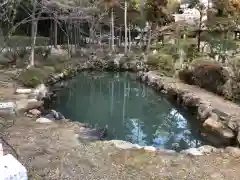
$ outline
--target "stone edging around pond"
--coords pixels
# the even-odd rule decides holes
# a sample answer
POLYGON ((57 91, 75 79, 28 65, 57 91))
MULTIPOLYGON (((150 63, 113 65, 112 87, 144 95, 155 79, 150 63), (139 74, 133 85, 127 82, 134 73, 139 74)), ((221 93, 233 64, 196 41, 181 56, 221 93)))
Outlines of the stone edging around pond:
POLYGON ((114 145, 116 148, 124 150, 138 149, 142 149, 148 152, 160 152, 165 154, 174 155, 178 155, 182 154, 183 155, 198 156, 209 155, 212 153, 227 153, 232 156, 236 157, 240 157, 240 149, 236 147, 217 148, 216 148, 212 146, 206 145, 196 148, 191 148, 184 150, 180 151, 180 153, 177 152, 173 150, 158 148, 156 148, 152 146, 141 146, 137 144, 133 144, 129 142, 120 140, 109 140, 111 141, 106 141, 106 143, 114 145))
MULTIPOLYGON (((220 146, 238 145, 240 141, 240 136, 237 129, 240 129, 240 115, 225 113, 227 112, 222 111, 217 108, 212 106, 210 102, 198 96, 198 94, 180 87, 176 86, 176 83, 180 83, 175 80, 171 78, 168 79, 161 76, 161 75, 154 71, 146 72, 139 70, 137 73, 137 77, 140 81, 145 83, 153 88, 157 91, 165 92, 167 95, 177 101, 182 106, 191 109, 193 108, 197 113, 197 119, 202 123, 203 129, 207 131, 210 141, 218 141, 215 145, 220 146), (239 123, 237 122, 239 118, 239 123)), ((94 70, 94 67, 89 68, 85 66, 79 65, 81 66, 66 70, 62 73, 53 76, 53 78, 49 81, 49 85, 54 84, 62 80, 65 80, 74 76, 79 72, 86 70, 94 70)), ((238 112, 240 112, 240 107, 238 107, 238 112)), ((185 86, 190 86, 183 83, 185 86)), ((198 88, 199 90, 203 91, 202 89, 198 88)), ((205 91, 204 93, 210 93, 205 91)), ((216 96, 220 99, 221 97, 216 96)))
MULTIPOLYGON (((157 91, 165 92, 168 96, 173 98, 179 102, 182 106, 190 108, 195 108, 197 111, 197 115, 198 119, 202 122, 204 128, 212 132, 216 133, 217 138, 221 140, 225 147, 229 145, 234 145, 239 144, 240 140, 240 134, 238 142, 237 140, 239 126, 237 121, 239 116, 235 116, 235 118, 231 115, 224 116, 220 116, 214 111, 217 110, 213 108, 210 103, 200 98, 196 93, 187 91, 178 87, 174 85, 173 79, 169 78, 172 80, 170 82, 165 80, 165 78, 155 72, 145 72, 141 71, 141 68, 137 69, 136 67, 137 77, 141 82, 146 83, 157 91)), ((94 65, 86 63, 81 63, 77 66, 66 69, 61 73, 53 75, 49 80, 46 85, 49 86, 53 85, 60 81, 65 80, 74 76, 79 72, 86 70, 90 70, 99 69, 94 67, 94 65)), ((121 149, 125 149, 119 146, 119 143, 116 145, 115 141, 121 142, 129 147, 136 148, 144 148, 145 150, 156 151, 160 150, 150 146, 142 147, 138 145, 134 145, 128 142, 124 141, 117 140, 109 141, 110 142, 114 142, 115 146, 121 149)), ((191 148, 182 152, 189 154, 196 155, 201 155, 205 152, 198 152, 205 148, 199 148, 191 148)), ((115 66, 114 70, 120 70, 118 66, 115 66)), ((210 146, 202 146, 204 147, 208 147, 208 149, 215 148, 210 146)), ((129 71, 129 68, 125 68, 121 70, 129 71)), ((162 151, 175 152, 171 150, 161 150, 162 151)), ((42 123, 48 123, 44 118, 42 123)), ((43 99, 42 93, 39 93, 43 99)), ((134 66, 138 65, 134 62, 134 66)), ((45 85, 45 91, 47 88, 45 85)), ((39 90, 39 87, 35 88, 39 90)), ((110 69, 104 69, 107 70, 112 70, 110 69)), ((47 94, 52 93, 51 91, 47 94)), ((211 149, 207 152, 212 151, 211 149)), ((36 97, 36 92, 34 96, 36 97)), ((115 62, 115 60, 112 61, 115 62)), ((240 113, 240 107, 239 110, 240 113)))
MULTIPOLYGON (((125 150, 132 149, 142 149, 149 152, 162 152, 168 154, 173 154, 177 153, 176 151, 167 149, 160 148, 156 148, 152 146, 142 146, 125 141, 119 140, 109 140, 111 141, 106 141, 106 143, 112 144, 119 149, 125 150)), ((180 151, 181 154, 197 156, 206 155, 211 153, 218 152, 231 151, 227 149, 231 149, 233 147, 229 147, 224 150, 224 149, 217 148, 207 145, 205 145, 198 148, 191 148, 184 150, 180 151)), ((239 153, 240 151, 237 147, 235 151, 239 150, 239 153)))
POLYGON ((160 76, 157 72, 151 71, 149 72, 138 72, 137 77, 140 81, 145 83, 153 88, 159 92, 163 92, 169 97, 177 101, 180 105, 189 109, 193 109, 197 113, 196 117, 201 123, 203 128, 206 132, 215 136, 215 140, 217 139, 222 142, 218 142, 218 145, 228 146, 229 145, 240 145, 240 107, 237 105, 228 101, 223 100, 221 97, 217 96, 206 91, 194 86, 187 85, 181 82, 179 82, 171 78, 167 78, 160 76), (192 90, 196 90, 198 88, 198 92, 192 90), (204 94, 207 96, 202 96, 204 94))

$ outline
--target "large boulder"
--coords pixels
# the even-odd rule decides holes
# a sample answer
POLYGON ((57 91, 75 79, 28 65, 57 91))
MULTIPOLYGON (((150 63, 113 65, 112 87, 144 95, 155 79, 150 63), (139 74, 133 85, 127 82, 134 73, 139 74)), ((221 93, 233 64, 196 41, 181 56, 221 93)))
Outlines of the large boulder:
POLYGON ((206 119, 203 124, 203 127, 210 132, 213 132, 221 136, 221 140, 222 142, 220 143, 225 144, 231 144, 231 143, 235 136, 234 132, 224 124, 221 122, 211 117, 210 117, 206 119))

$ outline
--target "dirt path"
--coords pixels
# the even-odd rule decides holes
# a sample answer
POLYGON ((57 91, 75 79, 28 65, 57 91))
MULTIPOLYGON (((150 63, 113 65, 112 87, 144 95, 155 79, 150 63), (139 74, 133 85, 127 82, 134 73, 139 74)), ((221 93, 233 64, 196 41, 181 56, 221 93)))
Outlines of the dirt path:
POLYGON ((151 75, 157 79, 159 79, 159 77, 166 87, 174 87, 174 88, 186 93, 193 94, 194 96, 199 98, 207 104, 211 105, 212 108, 218 111, 223 114, 225 114, 229 116, 239 116, 240 118, 240 107, 239 105, 228 100, 225 100, 224 98, 205 90, 193 85, 189 85, 184 83, 179 80, 171 78, 165 77, 160 77, 157 73, 153 72, 149 72, 148 74, 151 75))

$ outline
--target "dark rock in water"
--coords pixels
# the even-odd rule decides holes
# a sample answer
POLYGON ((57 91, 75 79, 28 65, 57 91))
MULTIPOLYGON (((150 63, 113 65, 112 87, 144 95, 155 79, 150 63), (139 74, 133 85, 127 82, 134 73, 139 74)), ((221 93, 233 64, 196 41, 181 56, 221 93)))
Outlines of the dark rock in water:
POLYGON ((62 115, 63 114, 54 110, 51 110, 51 112, 54 116, 56 120, 61 120, 66 118, 62 115))
POLYGON ((44 116, 44 118, 51 119, 55 119, 55 118, 54 114, 48 114, 44 116))
POLYGON ((103 140, 107 135, 107 128, 95 128, 93 129, 85 127, 81 127, 80 130, 79 134, 78 134, 80 139, 89 140, 103 140))
POLYGON ((44 116, 45 118, 59 120, 64 120, 65 118, 61 113, 54 110, 51 110, 51 113, 48 114, 44 116))

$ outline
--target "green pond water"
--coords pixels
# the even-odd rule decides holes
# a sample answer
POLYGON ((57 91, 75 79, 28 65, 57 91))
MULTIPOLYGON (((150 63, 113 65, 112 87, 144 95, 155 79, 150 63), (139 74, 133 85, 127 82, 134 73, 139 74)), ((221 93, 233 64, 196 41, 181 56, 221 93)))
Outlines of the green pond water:
POLYGON ((161 148, 180 150, 192 147, 197 147, 205 144, 199 133, 199 127, 194 118, 191 114, 177 107, 166 99, 163 94, 156 93, 154 90, 132 79, 130 74, 124 73, 82 73, 67 82, 66 88, 62 89, 57 95, 57 99, 53 108, 59 111, 67 118, 76 121, 88 123, 93 127, 103 127, 108 126, 108 135, 107 139, 117 139, 129 141, 141 145, 149 145, 161 148))

